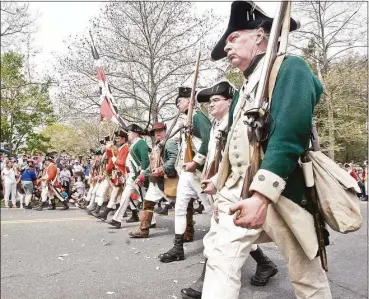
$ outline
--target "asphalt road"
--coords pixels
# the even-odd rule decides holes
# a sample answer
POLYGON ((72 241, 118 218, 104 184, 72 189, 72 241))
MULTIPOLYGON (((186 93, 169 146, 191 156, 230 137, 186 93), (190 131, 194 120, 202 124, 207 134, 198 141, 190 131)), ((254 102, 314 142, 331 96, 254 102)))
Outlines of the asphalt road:
MULTIPOLYGON (((108 228, 106 224, 80 210, 72 209, 65 211, 38 211, 15 209, 1 209, 1 299, 8 299, 63 299, 136 298, 155 299, 180 298, 180 289, 187 286, 199 276, 203 265, 202 246, 201 239, 209 229, 209 215, 195 215, 196 225, 196 240, 186 245, 186 261, 167 264, 160 263, 156 256, 171 248, 173 239, 173 216, 158 216, 157 228, 152 230, 151 239, 133 240, 128 237, 128 232, 136 228, 136 224, 125 224, 123 229, 117 230, 108 228)), ((333 299, 361 299, 368 298, 368 230, 367 203, 361 203, 364 225, 359 231, 346 235, 331 233, 331 244, 328 248, 329 276, 333 299)), ((267 254, 279 266, 279 272, 266 287, 253 287, 248 283, 256 268, 255 262, 250 258, 242 269, 243 282, 240 298, 257 299, 289 299, 295 298, 292 286, 289 280, 286 267, 277 247, 271 243, 261 246, 267 254)))

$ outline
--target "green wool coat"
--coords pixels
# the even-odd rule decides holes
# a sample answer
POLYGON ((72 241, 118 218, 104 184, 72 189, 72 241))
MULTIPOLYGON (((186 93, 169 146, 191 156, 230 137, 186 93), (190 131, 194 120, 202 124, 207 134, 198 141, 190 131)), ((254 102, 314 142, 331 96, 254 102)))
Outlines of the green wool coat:
MULTIPOLYGON (((303 174, 298 162, 299 158, 308 147, 312 124, 314 108, 318 102, 323 90, 322 84, 313 74, 311 70, 304 60, 295 56, 287 56, 283 62, 279 71, 272 97, 270 111, 272 118, 269 124, 269 129, 270 135, 268 139, 263 145, 264 152, 265 154, 260 168, 270 171, 284 179, 287 183, 282 195, 290 199, 297 204, 304 206, 306 205, 305 194, 305 184, 303 174)), ((233 112, 238 100, 239 94, 236 94, 231 103, 230 109, 229 128, 233 122, 233 112)))
MULTIPOLYGON (((193 135, 202 140, 201 145, 197 153, 202 154, 200 155, 206 156, 208 151, 208 145, 210 138, 210 134, 211 128, 212 126, 210 121, 205 115, 205 114, 199 111, 195 111, 193 117, 193 135)), ((204 165, 200 165, 196 168, 202 172, 203 166, 204 165)))
MULTIPOLYGON (((135 143, 133 147, 133 148, 130 149, 130 154, 133 158, 134 162, 139 166, 141 170, 144 170, 149 167, 148 144, 142 139, 141 139, 135 143)), ((140 173, 141 172, 137 166, 136 168, 134 164, 133 166, 135 175, 134 174, 133 180, 135 180, 140 173)))

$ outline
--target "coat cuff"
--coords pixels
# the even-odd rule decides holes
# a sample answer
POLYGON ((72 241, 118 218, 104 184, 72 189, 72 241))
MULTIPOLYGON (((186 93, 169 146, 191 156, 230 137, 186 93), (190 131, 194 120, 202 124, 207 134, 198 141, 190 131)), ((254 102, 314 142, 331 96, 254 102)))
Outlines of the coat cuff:
POLYGON ((276 204, 283 191, 285 187, 286 183, 281 177, 269 171, 264 169, 260 169, 255 175, 249 189, 251 191, 256 191, 263 195, 276 204))
POLYGON ((197 153, 193 159, 193 161, 200 165, 204 165, 205 164, 206 156, 205 156, 201 154, 197 153))

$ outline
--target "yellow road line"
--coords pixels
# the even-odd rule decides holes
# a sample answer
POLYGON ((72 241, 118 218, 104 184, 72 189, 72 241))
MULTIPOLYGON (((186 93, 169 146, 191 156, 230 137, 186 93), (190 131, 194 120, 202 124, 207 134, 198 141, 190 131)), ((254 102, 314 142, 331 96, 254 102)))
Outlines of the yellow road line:
POLYGON ((30 223, 36 223, 55 222, 59 222, 76 221, 95 220, 97 220, 96 219, 89 217, 77 217, 73 218, 67 218, 49 219, 35 219, 19 220, 15 220, 1 221, 1 224, 11 224, 30 223))

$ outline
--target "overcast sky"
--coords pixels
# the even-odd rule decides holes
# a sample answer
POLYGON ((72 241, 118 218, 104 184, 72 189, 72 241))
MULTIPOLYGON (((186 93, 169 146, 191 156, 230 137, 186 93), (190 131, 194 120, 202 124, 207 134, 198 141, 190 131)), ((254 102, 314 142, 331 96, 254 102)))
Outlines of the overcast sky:
MULTIPOLYGON (((53 59, 52 53, 65 53, 67 49, 63 41, 67 39, 70 35, 74 36, 83 33, 87 36, 89 27, 89 20, 98 15, 100 9, 106 3, 98 2, 30 2, 30 9, 33 14, 38 12, 40 16, 37 21, 38 31, 35 37, 35 43, 40 51, 36 58, 37 70, 41 72, 45 69, 49 69, 53 59)), ((228 22, 227 18, 230 13, 231 2, 196 2, 199 11, 212 8, 216 14, 226 17, 225 18, 224 30, 228 22)), ((273 15, 276 6, 276 2, 257 2, 266 13, 273 15)))

